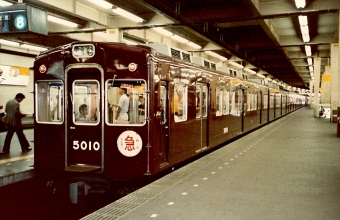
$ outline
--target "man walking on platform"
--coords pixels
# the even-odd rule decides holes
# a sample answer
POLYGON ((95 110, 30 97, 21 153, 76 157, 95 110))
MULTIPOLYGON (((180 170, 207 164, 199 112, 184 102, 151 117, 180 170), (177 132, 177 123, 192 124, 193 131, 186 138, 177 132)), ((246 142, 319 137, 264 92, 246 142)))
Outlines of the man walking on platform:
POLYGON ((10 152, 10 144, 14 133, 16 132, 21 146, 22 152, 25 153, 33 149, 29 148, 29 144, 23 132, 23 129, 21 119, 22 118, 26 116, 26 114, 22 114, 20 111, 20 103, 25 97, 22 93, 18 93, 14 99, 7 101, 5 109, 6 115, 3 119, 6 124, 8 128, 8 131, 5 140, 4 146, 2 150, 2 153, 7 154, 10 152))

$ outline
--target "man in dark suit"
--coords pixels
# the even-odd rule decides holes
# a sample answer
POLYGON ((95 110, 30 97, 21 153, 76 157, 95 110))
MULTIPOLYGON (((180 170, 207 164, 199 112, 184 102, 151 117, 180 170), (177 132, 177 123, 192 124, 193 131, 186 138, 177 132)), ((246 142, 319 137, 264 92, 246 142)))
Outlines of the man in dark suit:
POLYGON ((10 150, 10 144, 14 133, 16 132, 21 146, 22 152, 25 153, 33 149, 29 147, 29 143, 26 138, 23 132, 23 129, 21 119, 22 118, 26 116, 26 114, 22 114, 20 111, 20 103, 25 97, 22 93, 18 93, 14 99, 7 101, 5 109, 6 115, 3 119, 6 124, 7 124, 8 130, 5 140, 4 146, 2 150, 3 155, 4 154, 8 154, 10 150))

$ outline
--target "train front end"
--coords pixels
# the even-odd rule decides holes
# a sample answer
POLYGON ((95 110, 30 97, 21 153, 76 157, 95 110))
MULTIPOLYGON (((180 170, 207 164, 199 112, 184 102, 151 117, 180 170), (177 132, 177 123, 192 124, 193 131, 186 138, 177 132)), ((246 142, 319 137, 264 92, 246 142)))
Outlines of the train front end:
POLYGON ((48 173, 64 177, 70 182, 76 182, 80 181, 88 184, 92 182, 110 184, 117 182, 142 182, 151 174, 149 161, 150 131, 149 109, 150 95, 149 89, 150 81, 149 52, 144 48, 132 47, 121 44, 82 42, 67 45, 42 53, 37 57, 34 65, 35 99, 35 170, 39 173, 48 173))

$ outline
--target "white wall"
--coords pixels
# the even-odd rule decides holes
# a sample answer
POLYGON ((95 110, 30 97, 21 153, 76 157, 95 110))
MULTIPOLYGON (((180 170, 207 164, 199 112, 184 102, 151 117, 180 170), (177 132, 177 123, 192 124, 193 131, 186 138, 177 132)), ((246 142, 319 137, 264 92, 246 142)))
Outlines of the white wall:
MULTIPOLYGON (((20 106, 22 112, 32 114, 34 111, 34 100, 33 93, 34 89, 33 82, 33 70, 31 70, 30 73, 29 79, 29 83, 27 86, 11 85, 0 85, 0 105, 4 105, 4 109, 7 101, 14 98, 17 93, 22 93, 27 97, 21 102, 20 106)), ((33 68, 34 58, 20 56, 7 54, 3 53, 0 53, 0 65, 16 66, 28 68, 33 68)))

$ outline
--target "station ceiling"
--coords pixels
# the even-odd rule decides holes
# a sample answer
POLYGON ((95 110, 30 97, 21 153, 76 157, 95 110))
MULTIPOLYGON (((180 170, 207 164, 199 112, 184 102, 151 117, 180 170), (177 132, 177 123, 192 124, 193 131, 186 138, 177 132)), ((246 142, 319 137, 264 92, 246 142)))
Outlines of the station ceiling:
MULTIPOLYGON (((325 72, 325 67, 330 65, 330 45, 339 43, 339 18, 340 0, 306 0, 306 6, 302 9, 297 9, 294 0, 165 0, 106 0, 111 4, 124 9, 144 19, 144 23, 138 24, 125 20, 116 15, 110 10, 101 8, 86 0, 23 0, 23 3, 37 6, 47 10, 49 14, 53 14, 81 24, 78 29, 70 29, 52 26, 50 27, 48 36, 20 36, 17 40, 53 47, 84 38, 88 34, 110 28, 118 28, 125 31, 141 30, 162 27, 203 47, 192 52, 198 52, 208 50, 224 56, 268 77, 274 78, 291 86, 308 89, 311 78, 311 72, 306 58, 321 58, 321 73, 325 72), (299 14, 307 16, 308 22, 310 41, 304 42, 302 36, 298 18, 299 14), (306 44, 311 47, 311 56, 307 57, 305 50, 306 44)), ((15 4, 18 1, 7 1, 15 4)), ((143 42, 143 35, 139 38, 143 42)))

